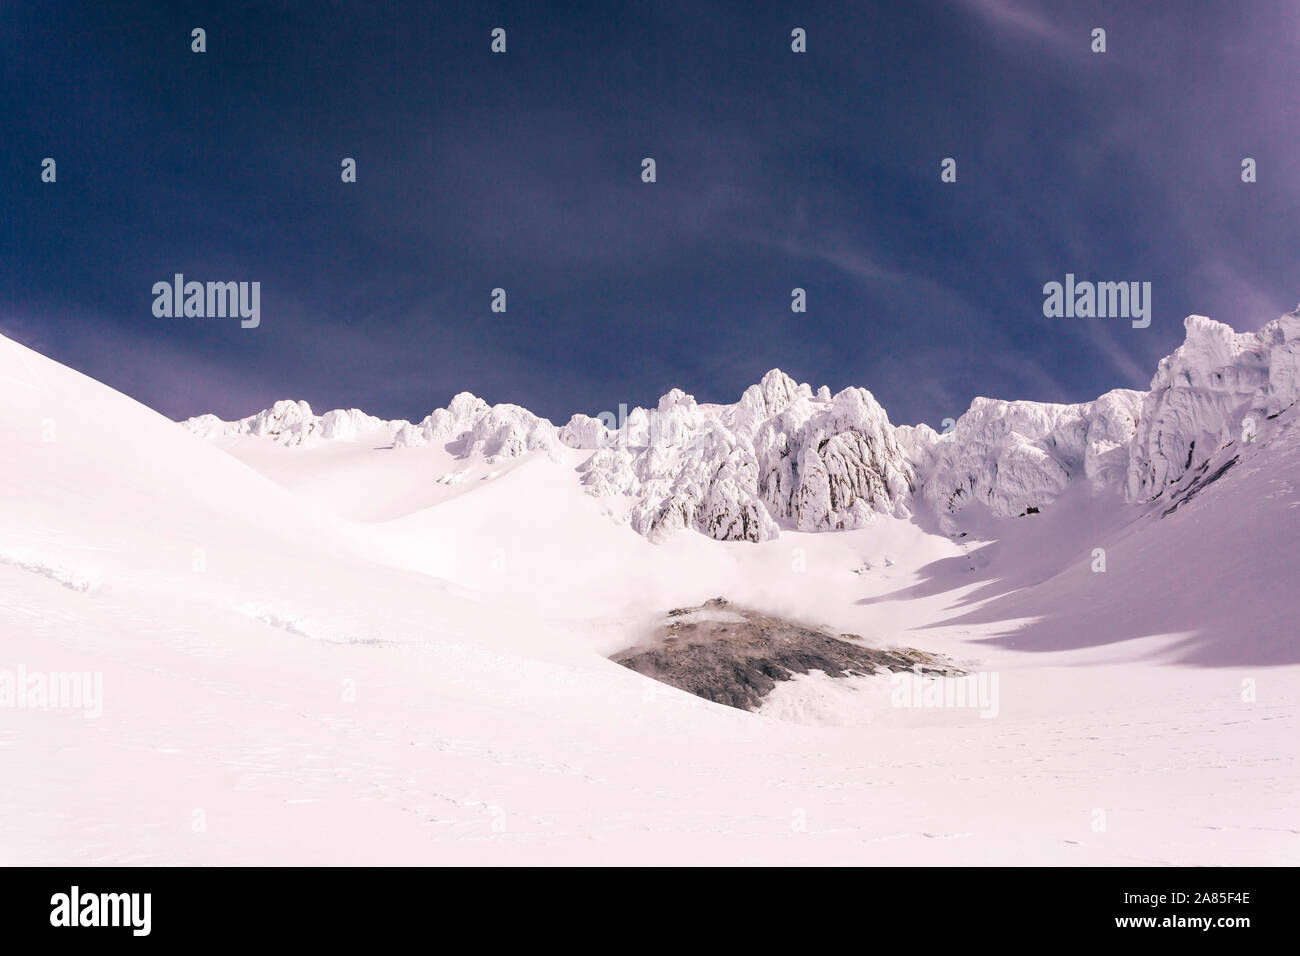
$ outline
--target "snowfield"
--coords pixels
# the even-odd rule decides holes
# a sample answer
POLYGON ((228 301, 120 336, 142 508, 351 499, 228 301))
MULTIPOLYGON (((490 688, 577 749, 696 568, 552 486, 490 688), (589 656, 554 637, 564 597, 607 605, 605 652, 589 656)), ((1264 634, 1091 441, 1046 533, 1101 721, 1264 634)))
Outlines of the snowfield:
POLYGON ((1186 344, 1161 363, 1148 392, 1118 390, 1077 406, 977 399, 948 434, 893 423, 866 389, 815 390, 773 370, 732 405, 703 405, 679 389, 617 426, 582 415, 558 428, 524 409, 461 395, 417 424, 286 402, 236 423, 205 416, 179 425, 99 383, 0 337, 0 864, 784 864, 1300 864, 1300 664, 1295 567, 1300 556, 1300 319, 1295 312, 1248 334, 1192 316, 1186 344), (636 643, 669 611, 719 597, 799 622, 949 657, 997 688, 996 710, 900 701, 901 677, 834 678, 815 673, 779 683, 755 713, 709 703, 616 665, 607 656, 636 643), (42 706, 10 676, 102 674, 102 716, 52 694, 42 706))

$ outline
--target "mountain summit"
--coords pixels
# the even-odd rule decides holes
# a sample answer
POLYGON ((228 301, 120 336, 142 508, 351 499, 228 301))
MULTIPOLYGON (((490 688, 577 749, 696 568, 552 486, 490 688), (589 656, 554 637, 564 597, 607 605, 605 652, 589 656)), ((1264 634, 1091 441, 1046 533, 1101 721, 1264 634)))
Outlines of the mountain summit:
POLYGON ((591 452, 575 466, 587 493, 619 503, 617 510, 637 532, 653 538, 687 528, 720 540, 760 541, 778 537, 782 527, 804 531, 846 530, 868 526, 876 514, 909 515, 921 500, 950 515, 978 502, 999 518, 1040 512, 1075 482, 1085 482, 1096 492, 1115 487, 1132 504, 1159 498, 1232 442, 1266 441, 1273 421, 1300 398, 1300 309, 1269 323, 1256 333, 1241 333, 1201 315, 1185 319, 1186 342, 1160 362, 1147 392, 1119 388, 1086 403, 1059 404, 977 398, 943 435, 926 425, 894 426, 869 390, 812 388, 773 368, 731 405, 703 405, 678 388, 667 393, 654 409, 636 408, 622 420, 576 414, 561 428, 517 405, 491 405, 465 391, 418 423, 380 420, 353 408, 315 415, 306 403, 288 401, 229 424, 207 414, 184 422, 184 427, 205 438, 260 437, 293 447, 365 438, 399 449, 440 442, 461 458, 493 465, 539 451, 559 460, 565 448, 591 452))

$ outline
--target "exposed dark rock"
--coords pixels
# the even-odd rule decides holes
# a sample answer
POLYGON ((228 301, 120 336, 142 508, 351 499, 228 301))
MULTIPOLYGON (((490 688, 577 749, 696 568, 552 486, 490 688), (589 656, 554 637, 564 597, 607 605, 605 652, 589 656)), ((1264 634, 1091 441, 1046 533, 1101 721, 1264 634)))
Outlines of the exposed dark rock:
POLYGON ((754 710, 778 682, 816 669, 835 677, 873 675, 888 672, 909 671, 919 664, 923 672, 950 676, 963 673, 947 660, 912 648, 874 648, 865 646, 855 634, 836 635, 731 604, 717 597, 696 608, 678 608, 668 612, 668 619, 647 641, 611 656, 616 663, 705 699, 746 710, 754 710))
POLYGON ((1204 462, 1197 470, 1198 474, 1187 487, 1174 496, 1172 505, 1162 512, 1161 517, 1169 516, 1181 506, 1191 500, 1195 495, 1220 478, 1234 465, 1238 462, 1239 456, 1235 455, 1210 474, 1206 475, 1209 465, 1209 461, 1204 462))

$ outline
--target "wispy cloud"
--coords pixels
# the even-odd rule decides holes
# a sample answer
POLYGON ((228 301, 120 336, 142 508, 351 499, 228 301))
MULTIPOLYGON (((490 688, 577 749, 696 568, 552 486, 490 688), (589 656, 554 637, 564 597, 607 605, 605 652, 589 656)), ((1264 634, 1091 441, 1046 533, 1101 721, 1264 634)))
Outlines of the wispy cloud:
POLYGON ((1029 6, 1012 0, 958 0, 958 4, 990 24, 1007 31, 1034 37, 1064 49, 1075 47, 1086 49, 1083 45, 1084 38, 1073 33, 1029 6))

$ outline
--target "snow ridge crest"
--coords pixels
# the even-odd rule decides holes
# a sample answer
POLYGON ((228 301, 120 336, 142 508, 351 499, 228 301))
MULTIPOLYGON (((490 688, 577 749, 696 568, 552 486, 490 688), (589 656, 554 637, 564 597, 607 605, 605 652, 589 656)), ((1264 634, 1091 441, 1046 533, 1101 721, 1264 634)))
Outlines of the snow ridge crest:
POLYGON ((1156 499, 1232 441, 1254 441, 1264 425, 1300 400, 1300 308, 1248 334, 1203 316, 1187 316, 1185 342, 1160 362, 1147 392, 1117 388, 1087 403, 1062 404, 977 398, 943 435, 926 425, 894 426, 872 394, 864 388, 814 389, 773 368, 730 405, 707 405, 675 387, 653 409, 635 408, 621 420, 576 414, 561 428, 515 404, 492 405, 465 391, 417 423, 381 420, 353 408, 315 415, 306 402, 285 401, 233 423, 204 414, 182 426, 205 439, 255 435, 293 447, 377 437, 396 448, 442 443, 458 456, 497 461, 542 451, 557 462, 579 449, 578 478, 589 495, 623 501, 625 518, 637 532, 652 537, 690 529, 720 540, 762 541, 779 536, 780 530, 829 531, 866 527, 880 514, 908 516, 919 503, 949 514, 978 503, 1000 518, 1026 515, 1049 505, 1075 481, 1120 490, 1129 503, 1156 499))

